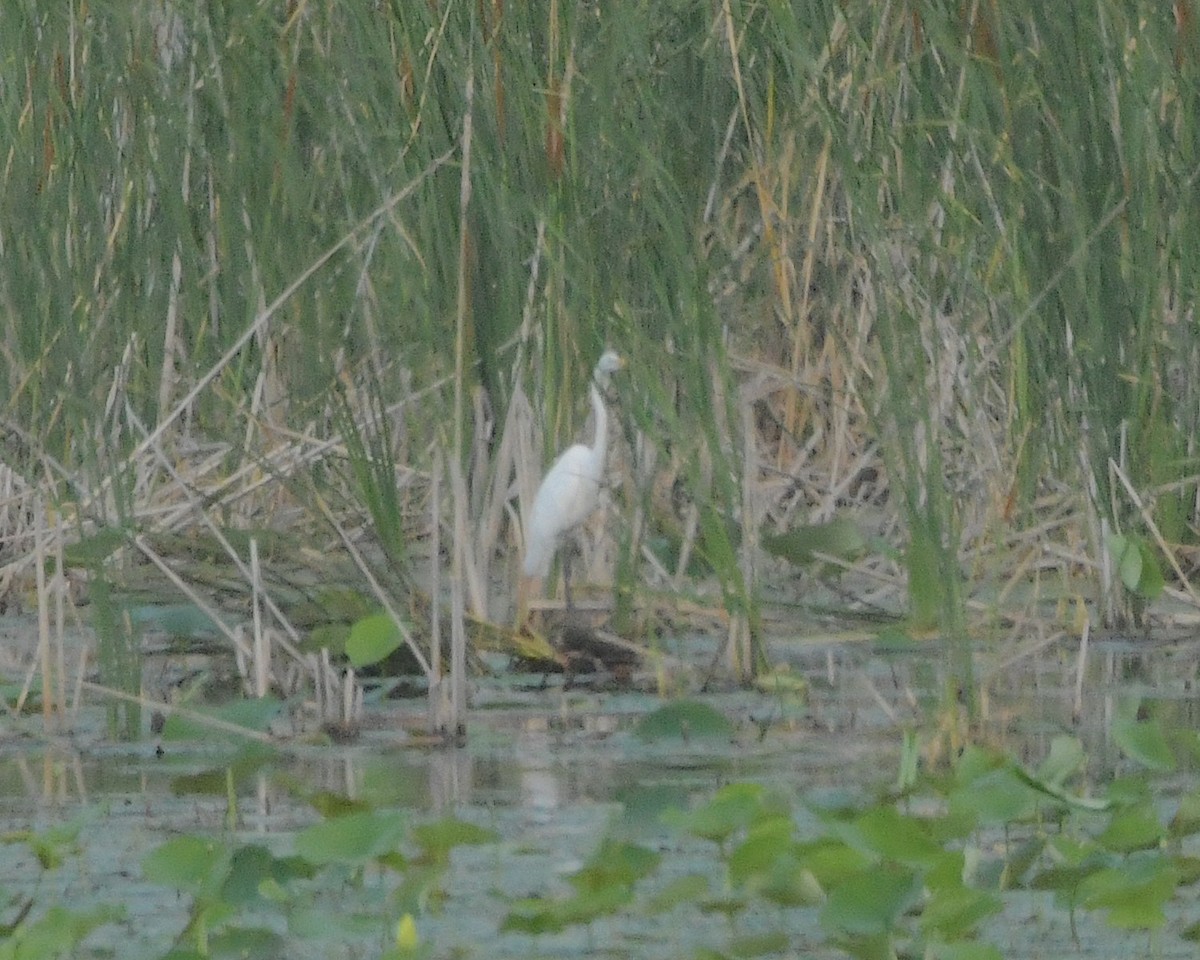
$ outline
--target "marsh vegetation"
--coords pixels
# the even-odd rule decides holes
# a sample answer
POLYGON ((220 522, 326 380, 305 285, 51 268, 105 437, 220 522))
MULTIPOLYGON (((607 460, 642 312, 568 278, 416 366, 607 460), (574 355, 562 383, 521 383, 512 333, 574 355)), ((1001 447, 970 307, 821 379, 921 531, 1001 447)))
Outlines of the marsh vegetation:
MULTIPOLYGON (((234 6, 156 1, 48 5, 13 0, 0 31, 0 112, 7 133, 0 180, 0 600, 18 625, 0 653, 9 750, 87 727, 86 743, 140 741, 165 723, 202 739, 236 730, 266 745, 358 736, 385 716, 398 743, 487 739, 488 714, 467 708, 517 662, 539 675, 562 666, 564 642, 582 631, 591 649, 621 649, 635 689, 659 698, 745 688, 767 698, 802 698, 848 646, 876 652, 917 649, 929 670, 894 730, 898 785, 848 814, 823 808, 808 840, 800 800, 746 787, 687 803, 675 826, 715 847, 727 879, 780 906, 824 909, 828 946, 858 955, 993 956, 975 939, 1006 883, 1044 883, 1066 909, 1138 902, 1116 925, 1158 931, 1169 921, 1160 906, 1194 880, 1191 715, 1133 686, 1127 703, 1095 665, 1095 644, 1186 640, 1195 625, 1200 354, 1195 309, 1200 223, 1200 42, 1193 3, 1103 2, 1082 12, 1042 3, 672 2, 637 4, 458 2, 234 6), (607 345, 630 360, 610 410, 608 481, 575 563, 582 624, 564 624, 552 600, 537 631, 512 629, 524 516, 548 462, 586 432, 588 372, 607 345), (1070 661, 1060 739, 1038 741, 1042 756, 1013 756, 995 738, 1009 681, 1050 653, 1070 661), (1080 783, 1090 751, 1070 729, 1105 690, 1118 698, 1103 727, 1140 773, 1080 783), (1019 865, 1005 853, 974 874, 958 862, 984 825, 1033 824, 1019 865), (987 806, 971 785, 992 782, 1007 805, 987 806), (919 838, 902 850, 875 842, 890 832, 919 838), (887 877, 857 900, 852 877, 887 877), (426 705, 395 712, 396 695, 415 693, 426 705)), ((204 956, 228 913, 231 864, 292 892, 334 863, 318 831, 291 859, 224 839, 150 856, 147 873, 194 898, 187 948, 204 956)), ((604 848, 616 874, 573 873, 573 900, 514 906, 505 923, 539 933, 622 911, 659 862, 626 837, 604 848)), ((391 819, 392 797, 356 810, 360 856, 337 867, 416 876, 394 850, 443 866, 451 846, 495 839, 450 821, 416 834, 391 819)), ((0 918, 7 932, 78 929, 71 950, 107 912, 66 927, 38 896, 18 894, 0 918)), ((738 899, 680 878, 660 907, 741 912, 738 899)), ((391 923, 431 907, 419 896, 389 904, 391 923)), ((769 931, 731 951, 787 952, 769 931)), ((1181 684, 1196 674, 1186 654, 1175 663, 1181 684)))

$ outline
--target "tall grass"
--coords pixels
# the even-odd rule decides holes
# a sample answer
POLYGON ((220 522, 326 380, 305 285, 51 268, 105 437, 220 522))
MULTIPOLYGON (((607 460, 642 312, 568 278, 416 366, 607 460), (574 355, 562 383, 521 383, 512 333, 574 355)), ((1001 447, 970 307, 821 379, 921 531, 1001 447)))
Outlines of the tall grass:
MULTIPOLYGON (((456 512, 453 587, 476 614, 502 620, 518 537, 507 489, 580 433, 587 372, 606 343, 632 357, 617 417, 630 451, 654 449, 613 492, 621 547, 614 588, 626 624, 643 583, 656 581, 642 548, 665 531, 704 553, 714 577, 689 586, 729 613, 731 668, 745 677, 761 664, 757 532, 865 506, 902 522, 903 569, 873 557, 873 576, 899 574, 904 608, 952 638, 951 688, 973 690, 963 557, 1015 544, 1046 492, 1071 501, 1070 521, 1051 530, 1087 570, 1100 563, 1105 526, 1173 549, 1192 541, 1196 510, 1197 41, 1190 5, 1103 2, 1084 11, 1028 2, 751 4, 686 0, 613 9, 562 0, 543 5, 462 2, 238 7, 150 2, 47 6, 16 0, 0 33, 0 113, 7 149, 0 167, 1 421, 24 442, 4 458, 95 527, 115 519, 83 504, 79 491, 140 477, 127 525, 153 528, 174 484, 142 462, 141 421, 184 463, 228 524, 256 525, 279 514, 278 487, 255 476, 351 476, 334 511, 373 521, 392 559, 415 563, 395 513, 424 518, 435 451, 446 458, 456 512), (1137 510, 1113 473, 1125 474, 1150 506, 1137 510), (405 496, 386 494, 387 474, 404 472, 405 496)), ((311 510, 299 529, 323 537, 324 519, 311 510)))

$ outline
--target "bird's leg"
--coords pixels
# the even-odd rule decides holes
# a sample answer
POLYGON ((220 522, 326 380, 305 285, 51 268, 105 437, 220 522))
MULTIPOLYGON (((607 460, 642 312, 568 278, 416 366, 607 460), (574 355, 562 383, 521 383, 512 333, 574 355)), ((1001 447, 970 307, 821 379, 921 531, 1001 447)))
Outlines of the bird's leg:
POLYGON ((573 606, 571 591, 571 568, 573 553, 573 544, 569 542, 563 546, 562 561, 564 588, 564 595, 566 608, 569 612, 573 606))

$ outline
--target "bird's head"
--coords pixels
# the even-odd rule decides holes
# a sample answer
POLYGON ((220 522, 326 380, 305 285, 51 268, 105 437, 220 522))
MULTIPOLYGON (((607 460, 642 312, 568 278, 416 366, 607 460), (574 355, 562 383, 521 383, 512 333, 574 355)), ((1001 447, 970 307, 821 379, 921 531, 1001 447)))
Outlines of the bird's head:
POLYGON ((626 363, 625 359, 614 350, 608 349, 601 356, 595 368, 593 376, 596 381, 603 386, 607 384, 611 375, 625 367, 626 363))

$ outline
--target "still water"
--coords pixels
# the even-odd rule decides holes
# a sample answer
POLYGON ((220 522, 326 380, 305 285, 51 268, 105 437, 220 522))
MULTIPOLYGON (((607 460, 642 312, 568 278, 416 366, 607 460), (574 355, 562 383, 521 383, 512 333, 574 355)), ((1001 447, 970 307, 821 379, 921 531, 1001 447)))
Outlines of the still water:
MULTIPOLYGON (((188 926, 190 899, 142 879, 142 861, 159 844, 184 834, 217 835, 287 856, 296 831, 321 820, 314 798, 337 797, 373 810, 404 810, 417 820, 451 815, 495 832, 497 843, 455 850, 449 869, 418 915, 420 936, 436 956, 682 956, 727 937, 729 922, 717 913, 695 916, 684 926, 652 918, 598 921, 585 928, 537 937, 500 930, 516 898, 555 895, 606 835, 618 834, 672 854, 665 878, 712 868, 710 854, 670 832, 659 816, 667 807, 685 808, 734 780, 760 782, 793 798, 874 798, 896 781, 904 731, 935 729, 944 683, 940 656, 848 646, 779 654, 807 684, 803 696, 741 691, 706 693, 699 698, 731 719, 734 734, 721 740, 648 742, 633 733, 637 720, 663 702, 647 689, 603 690, 515 680, 475 686, 467 745, 457 748, 412 748, 401 730, 423 707, 394 701, 373 709, 363 734, 352 744, 249 748, 226 743, 155 741, 115 746, 99 736, 100 713, 80 715, 74 733, 48 741, 24 721, 0 737, 0 830, 9 842, 0 848, 1 923, 12 923, 22 906, 121 904, 125 919, 95 929, 77 956, 162 957, 188 926), (49 868, 20 837, 79 822, 78 835, 49 868)), ((1032 767, 1044 757, 1053 737, 1067 732, 1079 738, 1088 756, 1088 776, 1103 782, 1127 763, 1106 735, 1113 712, 1132 699, 1151 705, 1168 724, 1198 726, 1196 645, 1185 641, 1147 646, 1115 641, 1092 646, 1079 697, 1077 652, 1070 644, 1050 644, 1012 663, 984 663, 983 739, 1032 767)), ((326 937, 274 915, 263 922, 276 936, 262 955, 377 958, 388 948, 395 921, 394 881, 383 870, 347 875, 314 895, 317 910, 352 910, 361 923, 331 923, 326 937)), ((842 955, 806 935, 814 916, 798 911, 794 935, 810 955, 842 955)), ((925 756, 936 759, 935 733, 925 756)))

